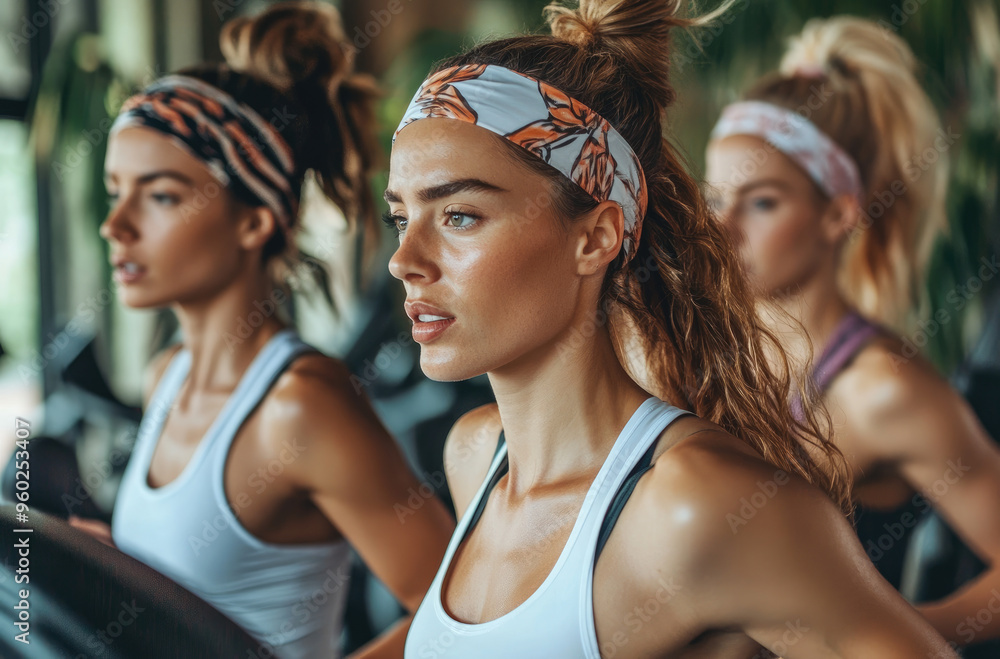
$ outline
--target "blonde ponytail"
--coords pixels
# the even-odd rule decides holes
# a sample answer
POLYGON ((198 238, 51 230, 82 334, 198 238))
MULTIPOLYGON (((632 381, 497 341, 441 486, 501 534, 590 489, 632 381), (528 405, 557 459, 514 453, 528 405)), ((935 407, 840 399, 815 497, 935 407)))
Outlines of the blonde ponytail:
POLYGON ((746 97, 773 103, 802 113, 855 158, 866 190, 861 220, 845 246, 839 276, 843 293, 864 313, 901 332, 906 331, 919 306, 922 271, 928 259, 933 238, 947 227, 945 200, 948 171, 948 150, 955 139, 941 128, 935 109, 918 81, 916 57, 901 38, 868 21, 850 16, 811 20, 793 40, 781 62, 779 75, 763 79, 746 97))

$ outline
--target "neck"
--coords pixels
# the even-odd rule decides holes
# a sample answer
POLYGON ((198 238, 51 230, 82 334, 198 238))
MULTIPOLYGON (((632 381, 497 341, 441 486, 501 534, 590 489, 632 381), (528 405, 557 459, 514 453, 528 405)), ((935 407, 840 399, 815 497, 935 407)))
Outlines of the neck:
POLYGON ((792 294, 773 299, 775 310, 767 309, 762 312, 765 323, 775 332, 798 372, 810 357, 815 363, 836 327, 851 308, 839 291, 834 276, 813 277, 803 284, 792 294))
MULTIPOLYGON (((649 395, 630 378, 616 357, 607 327, 603 326, 589 338, 571 329, 546 345, 489 375, 498 404, 508 448, 510 486, 512 493, 521 494, 537 486, 555 482, 598 469, 610 451, 618 435, 634 411, 649 395)), ((575 322, 571 327, 586 326, 575 322)))
POLYGON ((228 287, 208 298, 175 303, 174 308, 182 330, 184 346, 191 353, 191 364, 186 385, 188 396, 195 392, 232 391, 256 355, 271 338, 285 326, 277 314, 277 304, 286 299, 283 291, 275 286, 264 273, 260 272, 251 277, 239 277, 228 287))

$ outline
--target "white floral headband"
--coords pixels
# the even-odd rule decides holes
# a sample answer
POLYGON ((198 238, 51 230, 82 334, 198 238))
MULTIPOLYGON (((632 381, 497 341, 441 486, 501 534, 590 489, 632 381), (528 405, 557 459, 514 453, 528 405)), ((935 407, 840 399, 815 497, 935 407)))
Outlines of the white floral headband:
POLYGON ((540 158, 579 186, 598 202, 610 200, 620 204, 625 218, 625 233, 622 249, 627 261, 634 256, 641 233, 641 223, 647 206, 647 194, 643 171, 636 155, 623 137, 602 117, 588 107, 549 85, 522 74, 495 65, 465 65, 441 70, 425 80, 412 99, 393 137, 409 124, 419 119, 433 117, 457 119, 485 128, 513 142, 540 158))
POLYGON ((831 199, 844 194, 850 194, 862 205, 864 201, 864 190, 856 163, 845 151, 811 122, 796 112, 760 101, 746 101, 729 105, 723 112, 711 135, 713 141, 736 135, 748 135, 761 138, 797 163, 824 192, 831 199))

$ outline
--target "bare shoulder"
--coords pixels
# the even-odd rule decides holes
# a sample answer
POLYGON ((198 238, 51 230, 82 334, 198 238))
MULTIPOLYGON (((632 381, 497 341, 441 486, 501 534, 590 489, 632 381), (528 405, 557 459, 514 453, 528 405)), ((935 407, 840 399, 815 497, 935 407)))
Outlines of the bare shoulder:
POLYGON ((444 451, 444 464, 449 486, 456 509, 456 513, 459 519, 486 476, 496 450, 502 425, 498 408, 495 403, 479 407, 465 414, 455 423, 447 438, 444 451))
POLYGON ((280 376, 274 387, 274 393, 280 396, 305 397, 315 396, 324 397, 348 392, 354 398, 364 398, 363 388, 351 384, 355 381, 347 366, 342 361, 318 352, 311 352, 299 356, 280 376))
POLYGON ((182 347, 182 343, 176 343, 166 347, 157 353, 150 361, 145 370, 143 377, 142 397, 144 406, 147 406, 155 390, 167 367, 173 358, 182 347))
POLYGON ((765 460, 747 444, 713 424, 707 424, 673 444, 657 459, 649 473, 641 479, 629 504, 632 530, 649 538, 638 542, 648 554, 645 558, 654 565, 665 561, 696 573, 708 574, 718 570, 742 551, 781 553, 777 546, 780 537, 797 538, 803 531, 803 519, 808 518, 811 524, 828 524, 849 532, 850 528, 843 514, 827 494, 804 479, 765 460), (679 537, 686 538, 683 543, 676 542, 679 537))
POLYGON ((308 353, 297 358, 279 377, 260 406, 261 431, 259 440, 263 451, 275 451, 292 440, 311 460, 298 461, 296 469, 307 480, 331 479, 335 476, 346 478, 351 474, 342 472, 364 473, 366 468, 383 460, 394 460, 399 450, 372 408, 362 388, 355 386, 352 374, 343 362, 320 353, 308 353))
POLYGON ((933 366, 895 337, 885 336, 873 341, 860 352, 854 360, 832 384, 829 393, 831 403, 843 410, 854 435, 889 459, 898 459, 902 453, 918 448, 911 433, 894 433, 893 429, 909 424, 918 417, 924 417, 925 422, 932 421, 929 417, 957 413, 962 404, 959 396, 933 366))
POLYGON ((868 413, 891 411, 893 407, 933 395, 950 387, 934 367, 919 355, 909 350, 896 336, 882 336, 870 343, 860 351, 851 363, 832 384, 837 394, 848 398, 868 413))
POLYGON ((721 428, 716 426, 700 429, 669 448, 656 461, 647 478, 648 502, 654 510, 662 514, 661 506, 684 506, 696 511, 705 511, 715 524, 722 517, 722 527, 728 535, 732 533, 731 525, 725 518, 735 503, 738 507, 742 498, 749 497, 762 502, 757 493, 767 497, 768 501, 779 500, 778 493, 787 490, 793 496, 784 496, 793 513, 802 494, 806 494, 805 501, 828 500, 827 496, 798 476, 778 467, 762 458, 754 449, 721 428))
POLYGON ((348 368, 342 361, 318 352, 312 352, 300 356, 279 376, 262 405, 264 415, 269 421, 298 426, 321 424, 330 422, 339 427, 376 417, 362 387, 355 385, 356 380, 348 368))

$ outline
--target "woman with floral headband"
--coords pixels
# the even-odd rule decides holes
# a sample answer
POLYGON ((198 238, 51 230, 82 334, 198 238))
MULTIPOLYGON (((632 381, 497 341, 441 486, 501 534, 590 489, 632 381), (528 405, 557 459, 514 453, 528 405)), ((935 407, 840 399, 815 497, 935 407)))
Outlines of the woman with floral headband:
POLYGON ((440 65, 418 90, 397 131, 385 195, 400 242, 389 269, 403 283, 424 373, 437 380, 458 380, 488 373, 498 403, 463 416, 448 436, 445 471, 461 519, 439 571, 410 628, 405 657, 510 658, 761 657, 761 645, 788 658, 955 656, 938 635, 879 576, 865 556, 840 506, 849 504, 837 457, 811 410, 797 422, 785 395, 789 385, 785 369, 769 366, 764 353, 777 350, 774 337, 761 326, 727 238, 660 129, 674 94, 667 81, 670 31, 691 22, 678 16, 680 0, 584 0, 576 10, 554 5, 548 9, 553 36, 524 36, 485 43, 440 65))
POLYGON ((929 240, 945 221, 946 150, 953 140, 940 126, 933 106, 915 79, 915 57, 901 39, 869 22, 851 17, 810 22, 782 59, 781 71, 758 82, 743 101, 725 108, 708 148, 708 180, 720 214, 742 247, 741 252, 757 292, 800 321, 805 334, 780 322, 788 315, 769 315, 787 353, 802 357, 813 351, 818 355, 811 378, 835 418, 834 440, 848 461, 854 480, 853 498, 860 506, 857 529, 866 552, 889 582, 899 588, 909 535, 924 511, 935 507, 992 568, 959 594, 920 609, 946 638, 965 643, 1000 637, 1000 615, 985 624, 974 620, 1000 588, 1000 453, 963 399, 889 328, 903 329, 908 304, 912 306, 929 240))
MULTIPOLYGON (((374 87, 351 72, 350 51, 334 9, 317 4, 278 3, 256 18, 230 22, 221 36, 228 65, 196 67, 161 79, 126 102, 110 133, 105 175, 113 206, 100 231, 109 242, 121 301, 132 308, 172 307, 181 323, 184 344, 155 359, 149 369, 146 414, 117 498, 110 537, 118 548, 164 573, 223 612, 261 641, 260 657, 338 657, 350 564, 349 543, 404 605, 413 611, 428 588, 454 525, 439 500, 432 498, 400 520, 398 511, 420 484, 364 397, 356 392, 343 365, 306 345, 278 315, 286 289, 276 281, 275 267, 293 255, 300 193, 309 171, 328 198, 363 223, 372 222, 368 171, 375 154, 370 104, 374 87)), ((405 625, 362 653, 366 656, 401 656, 405 625)), ((100 534, 95 522, 77 521, 83 528, 100 534)))

